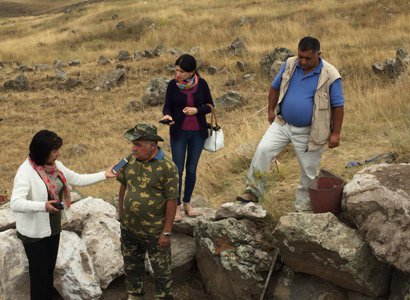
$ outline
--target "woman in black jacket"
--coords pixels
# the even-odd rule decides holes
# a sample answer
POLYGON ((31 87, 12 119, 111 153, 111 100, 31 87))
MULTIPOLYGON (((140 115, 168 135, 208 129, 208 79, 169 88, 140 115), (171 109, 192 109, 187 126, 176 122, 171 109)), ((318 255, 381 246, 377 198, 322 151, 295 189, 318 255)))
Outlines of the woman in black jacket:
MULTIPOLYGON (((210 91, 207 82, 201 78, 196 70, 196 61, 194 57, 188 54, 184 54, 177 59, 175 63, 176 77, 168 83, 165 102, 163 109, 163 120, 169 120, 171 148, 172 157, 178 169, 179 175, 179 195, 181 196, 182 181, 184 166, 186 167, 184 190, 182 201, 186 215, 193 217, 200 215, 194 211, 190 203, 196 180, 196 171, 199 160, 205 141, 208 136, 206 119, 205 115, 211 112, 214 105, 210 91)), ((177 221, 181 219, 180 211, 177 209, 175 220, 177 221)), ((178 204, 181 209, 181 199, 178 197, 178 204)))

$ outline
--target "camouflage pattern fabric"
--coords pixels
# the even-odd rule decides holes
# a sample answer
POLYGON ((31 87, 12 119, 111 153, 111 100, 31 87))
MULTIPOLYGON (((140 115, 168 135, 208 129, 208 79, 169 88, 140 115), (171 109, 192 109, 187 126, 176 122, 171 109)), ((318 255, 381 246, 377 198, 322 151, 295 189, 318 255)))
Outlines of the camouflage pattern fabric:
POLYGON ((161 248, 158 245, 158 236, 142 235, 136 235, 128 231, 123 227, 121 227, 121 237, 122 251, 124 259, 124 267, 126 278, 126 287, 129 295, 143 295, 144 293, 145 266, 144 262, 145 258, 145 253, 148 252, 149 257, 154 273, 155 282, 154 293, 154 299, 173 299, 171 292, 172 279, 171 272, 171 247, 161 248))
POLYGON ((137 235, 141 235, 145 234, 157 236, 163 230, 163 223, 165 216, 167 199, 178 199, 178 175, 176 167, 172 161, 165 157, 161 149, 159 149, 157 156, 152 160, 148 162, 141 162, 132 157, 117 179, 122 184, 126 186, 126 190, 123 202, 123 213, 120 220, 122 225, 129 231, 137 235))

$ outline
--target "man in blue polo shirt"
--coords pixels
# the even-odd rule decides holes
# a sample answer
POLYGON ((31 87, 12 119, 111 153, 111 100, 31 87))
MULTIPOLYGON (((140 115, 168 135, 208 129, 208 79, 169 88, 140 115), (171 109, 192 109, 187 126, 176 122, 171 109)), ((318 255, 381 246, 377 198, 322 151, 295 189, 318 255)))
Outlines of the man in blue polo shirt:
POLYGON ((328 144, 329 148, 333 148, 339 145, 344 112, 344 100, 340 75, 336 68, 320 57, 320 42, 314 37, 305 37, 299 41, 298 50, 298 56, 289 58, 283 65, 280 71, 272 83, 268 99, 268 120, 270 124, 258 146, 246 177, 246 189, 244 194, 237 197, 237 200, 247 202, 257 202, 263 199, 264 190, 266 186, 270 163, 288 144, 292 142, 301 170, 300 183, 296 190, 295 207, 297 211, 312 211, 307 188, 313 179, 317 176, 323 151, 324 145, 328 144))

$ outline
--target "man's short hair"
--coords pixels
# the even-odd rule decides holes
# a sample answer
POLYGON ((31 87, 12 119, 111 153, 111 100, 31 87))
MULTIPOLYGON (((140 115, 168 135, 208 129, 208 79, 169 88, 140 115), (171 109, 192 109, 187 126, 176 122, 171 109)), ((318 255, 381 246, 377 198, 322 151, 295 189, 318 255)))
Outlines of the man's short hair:
POLYGON ((313 37, 308 36, 301 39, 298 45, 298 50, 302 51, 306 51, 311 50, 315 53, 319 51, 320 51, 320 44, 319 40, 313 37))

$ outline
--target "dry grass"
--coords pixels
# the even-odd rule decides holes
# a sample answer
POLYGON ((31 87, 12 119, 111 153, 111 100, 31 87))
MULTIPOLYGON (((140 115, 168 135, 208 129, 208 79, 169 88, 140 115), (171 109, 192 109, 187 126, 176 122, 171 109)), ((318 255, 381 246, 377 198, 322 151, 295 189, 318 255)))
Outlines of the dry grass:
MULTIPOLYGON (((26 158, 28 145, 34 133, 43 128, 55 130, 65 141, 63 163, 80 172, 91 172, 102 169, 114 163, 129 151, 129 145, 122 138, 123 132, 137 122, 156 123, 161 116, 161 107, 145 108, 143 112, 129 111, 130 100, 140 100, 149 81, 158 76, 173 77, 164 70, 166 65, 175 61, 176 57, 167 54, 158 58, 124 63, 128 69, 126 83, 108 92, 96 92, 91 87, 100 75, 113 69, 114 65, 97 67, 96 60, 102 54, 114 59, 118 51, 123 49, 131 52, 153 48, 162 42, 168 48, 177 47, 186 51, 196 46, 200 48, 197 58, 206 65, 211 64, 224 71, 214 75, 202 74, 210 85, 214 99, 230 90, 222 84, 229 78, 240 79, 243 74, 236 69, 236 60, 244 60, 257 75, 254 81, 239 84, 233 88, 243 95, 248 103, 245 107, 232 111, 219 111, 219 119, 226 136, 226 148, 219 153, 204 153, 200 162, 196 194, 203 194, 216 206, 231 200, 242 191, 244 175, 252 157, 253 151, 267 127, 266 110, 258 111, 265 107, 270 80, 260 74, 259 62, 263 54, 277 47, 286 47, 295 52, 298 40, 305 35, 312 35, 321 39, 323 56, 343 71, 346 109, 342 143, 339 148, 325 151, 322 166, 348 179, 358 170, 343 168, 348 161, 365 159, 380 153, 396 150, 403 158, 410 153, 410 105, 407 94, 410 86, 408 74, 397 81, 376 77, 371 70, 371 64, 394 56, 397 48, 404 47, 410 50, 409 29, 409 3, 405 1, 372 0, 346 1, 327 0, 305 1, 257 0, 185 1, 183 5, 177 0, 141 1, 106 1, 85 6, 72 6, 71 13, 59 13, 0 19, 0 62, 17 61, 30 66, 39 63, 52 64, 55 59, 71 60, 80 58, 82 65, 65 69, 70 75, 80 75, 84 85, 70 92, 59 90, 54 82, 46 79, 47 75, 54 76, 54 71, 27 73, 31 86, 29 92, 11 92, 0 89, 1 127, 0 190, 10 195, 13 177, 18 166, 26 158), (236 36, 244 37, 249 53, 239 58, 222 54, 214 50, 227 47, 236 36), (73 156, 71 149, 77 143, 87 148, 85 155, 73 156), (251 16, 255 22, 239 27, 240 16, 251 16), (124 21, 130 29, 121 31, 114 28, 119 21, 124 21), (152 28, 145 24, 142 18, 150 18, 156 25, 152 28)), ((299 169, 291 147, 279 156, 279 171, 271 171, 277 182, 269 189, 265 206, 275 218, 292 209, 294 190, 298 181, 299 169)), ((117 182, 112 181, 81 189, 82 193, 113 200, 117 192, 117 182)), ((13 79, 20 73, 12 62, 0 71, 1 86, 7 79, 13 79)), ((159 126, 160 134, 168 138, 167 128, 159 126)), ((53 2, 63 12, 62 1, 53 2)), ((164 148, 169 154, 169 146, 166 141, 164 148)), ((54 1, 41 1, 40 5, 54 1)), ((73 5, 75 0, 66 4, 73 5)))

